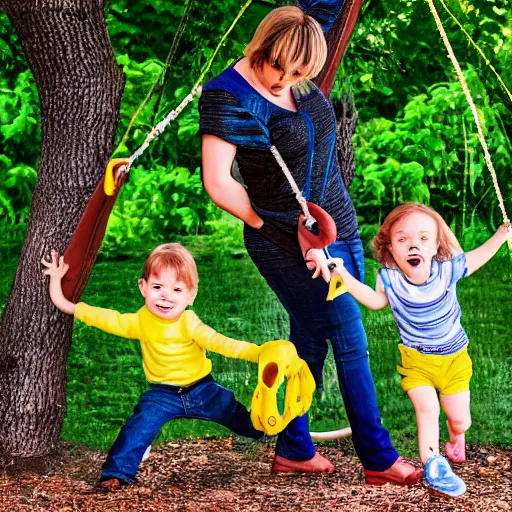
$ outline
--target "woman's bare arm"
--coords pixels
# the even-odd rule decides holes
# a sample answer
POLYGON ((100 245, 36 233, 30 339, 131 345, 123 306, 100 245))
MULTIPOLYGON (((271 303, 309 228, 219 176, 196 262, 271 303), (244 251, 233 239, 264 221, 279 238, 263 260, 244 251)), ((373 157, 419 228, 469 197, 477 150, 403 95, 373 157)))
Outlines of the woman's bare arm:
POLYGON ((206 191, 217 206, 243 221, 252 227, 258 229, 262 227, 263 221, 253 209, 245 188, 232 177, 231 168, 236 152, 236 146, 213 135, 202 135, 202 162, 203 180, 206 191))

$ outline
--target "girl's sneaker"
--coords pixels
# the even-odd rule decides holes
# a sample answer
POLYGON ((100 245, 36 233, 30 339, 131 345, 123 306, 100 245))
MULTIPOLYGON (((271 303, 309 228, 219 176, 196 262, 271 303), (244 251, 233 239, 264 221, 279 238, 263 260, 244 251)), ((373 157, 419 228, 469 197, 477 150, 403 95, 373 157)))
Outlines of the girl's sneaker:
POLYGON ((466 490, 466 486, 462 479, 456 475, 454 473, 448 461, 445 457, 438 455, 434 455, 425 462, 424 473, 425 482, 427 486, 441 493, 452 497, 456 497, 464 494, 466 490))

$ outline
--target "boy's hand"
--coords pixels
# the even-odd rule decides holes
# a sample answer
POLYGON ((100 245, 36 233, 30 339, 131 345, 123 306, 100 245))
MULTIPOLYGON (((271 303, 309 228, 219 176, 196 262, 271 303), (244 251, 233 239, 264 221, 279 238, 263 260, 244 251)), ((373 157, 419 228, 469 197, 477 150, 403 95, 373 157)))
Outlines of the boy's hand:
POLYGON ((66 299, 62 291, 62 285, 61 281, 63 277, 69 269, 69 265, 65 263, 62 255, 59 259, 58 251, 52 250, 51 253, 51 261, 47 261, 44 257, 41 262, 46 268, 43 273, 50 276, 49 290, 51 299, 57 308, 68 314, 74 314, 75 310, 75 304, 66 299))
POLYGON ((56 278, 60 280, 65 275, 69 268, 68 264, 64 263, 64 257, 62 256, 59 257, 58 252, 52 248, 51 255, 51 261, 47 261, 44 257, 40 262, 47 268, 42 272, 46 275, 56 278))

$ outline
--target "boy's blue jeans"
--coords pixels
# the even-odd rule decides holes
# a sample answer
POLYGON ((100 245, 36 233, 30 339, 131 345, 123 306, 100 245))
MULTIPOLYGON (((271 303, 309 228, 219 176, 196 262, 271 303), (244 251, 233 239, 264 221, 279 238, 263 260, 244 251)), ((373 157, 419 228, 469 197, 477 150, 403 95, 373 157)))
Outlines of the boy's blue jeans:
POLYGON ((239 435, 259 440, 264 433, 253 429, 249 413, 245 407, 235 399, 233 392, 217 384, 212 377, 209 375, 190 386, 182 388, 165 384, 152 384, 150 389, 141 395, 132 415, 123 426, 104 463, 101 476, 102 480, 116 478, 126 483, 135 483, 135 476, 145 451, 167 421, 177 418, 194 418, 213 421, 226 427, 239 435))
MULTIPOLYGON (((299 356, 307 362, 313 374, 318 388, 322 388, 322 371, 328 350, 327 339, 331 342, 342 396, 352 431, 352 438, 357 454, 366 470, 385 471, 397 460, 398 455, 391 442, 389 434, 382 426, 373 380, 370 370, 366 335, 362 323, 359 305, 348 292, 331 301, 326 301, 329 286, 322 278, 312 279, 312 271, 308 270, 304 261, 298 260, 285 268, 277 268, 273 265, 258 261, 257 266, 283 305, 290 317, 290 340, 296 346, 299 356)), ((292 421, 278 437, 276 451, 279 456, 294 460, 309 460, 315 455, 315 448, 309 434, 307 414, 292 421)), ((330 256, 343 258, 346 269, 359 280, 364 281, 364 265, 363 248, 359 237, 350 240, 337 242, 328 247, 330 256)))

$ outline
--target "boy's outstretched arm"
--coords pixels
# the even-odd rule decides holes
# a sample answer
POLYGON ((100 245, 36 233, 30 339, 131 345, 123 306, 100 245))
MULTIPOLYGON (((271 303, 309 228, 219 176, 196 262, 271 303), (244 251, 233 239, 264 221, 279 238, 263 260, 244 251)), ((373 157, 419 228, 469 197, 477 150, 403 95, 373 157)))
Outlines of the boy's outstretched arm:
POLYGON ((50 288, 49 286, 50 296, 52 301, 56 307, 65 313, 70 314, 75 314, 75 304, 71 302, 63 295, 61 283, 62 278, 66 273, 70 265, 64 263, 63 255, 59 258, 57 251, 53 250, 51 252, 51 262, 43 258, 41 262, 46 268, 43 273, 50 276, 50 288))
POLYGON ((479 247, 466 253, 466 259, 467 275, 471 275, 473 273, 489 261, 494 256, 501 246, 506 240, 512 239, 512 230, 510 226, 503 224, 492 237, 479 247))
POLYGON ((328 260, 329 267, 333 264, 335 265, 334 272, 337 272, 341 276, 347 287, 349 293, 360 303, 370 309, 375 310, 383 309, 384 307, 388 305, 388 300, 379 278, 377 280, 377 289, 375 290, 359 281, 348 272, 344 266, 343 258, 333 258, 328 260))
POLYGON ((201 321, 194 312, 190 310, 184 313, 187 314, 187 329, 191 338, 199 345, 207 351, 218 353, 226 357, 247 360, 253 362, 258 362, 260 347, 256 344, 240 340, 236 340, 223 335, 201 321))

